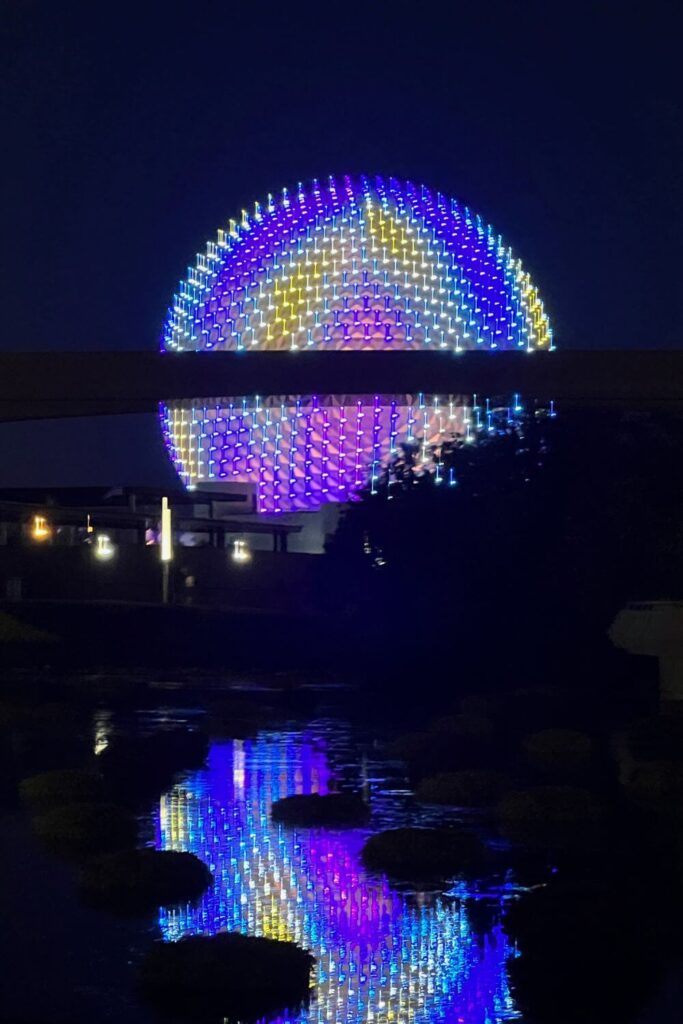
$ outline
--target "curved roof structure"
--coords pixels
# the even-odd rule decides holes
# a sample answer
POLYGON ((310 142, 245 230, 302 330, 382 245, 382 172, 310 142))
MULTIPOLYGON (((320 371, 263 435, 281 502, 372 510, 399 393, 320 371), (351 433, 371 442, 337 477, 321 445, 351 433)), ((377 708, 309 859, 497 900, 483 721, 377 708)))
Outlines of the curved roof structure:
POLYGON ((318 182, 265 200, 218 232, 180 286, 164 327, 163 346, 168 351, 204 350, 399 349, 545 349, 552 348, 552 334, 542 301, 527 272, 490 226, 458 202, 428 188, 390 178, 329 178, 323 185, 318 182))

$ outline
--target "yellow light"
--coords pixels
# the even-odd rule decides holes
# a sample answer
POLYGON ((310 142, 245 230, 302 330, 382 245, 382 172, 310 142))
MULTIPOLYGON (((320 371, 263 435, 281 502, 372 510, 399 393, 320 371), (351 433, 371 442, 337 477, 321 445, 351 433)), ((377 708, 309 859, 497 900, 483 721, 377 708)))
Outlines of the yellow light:
POLYGON ((51 538, 52 530, 45 516, 41 515, 34 515, 33 520, 31 534, 33 539, 39 542, 42 542, 51 538))
POLYGON ((172 530, 172 515, 167 496, 162 498, 161 523, 161 534, 160 541, 162 562, 171 562, 173 555, 172 530))

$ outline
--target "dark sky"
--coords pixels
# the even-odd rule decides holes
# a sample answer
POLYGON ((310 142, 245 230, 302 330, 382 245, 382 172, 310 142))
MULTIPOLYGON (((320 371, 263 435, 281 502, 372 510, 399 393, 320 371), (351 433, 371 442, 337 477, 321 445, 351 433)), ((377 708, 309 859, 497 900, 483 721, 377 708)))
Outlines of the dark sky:
MULTIPOLYGON (((678 347, 683 345, 683 303, 679 300, 683 214, 681 92, 676 5, 638 5, 632 15, 624 4, 350 3, 113 3, 4 0, 1 6, 0 98, 2 125, 0 267, 3 349, 155 348, 170 295, 194 254, 236 210, 271 190, 329 173, 386 173, 424 181, 466 202, 504 234, 531 270, 554 323, 558 345, 569 347, 678 347)), ((5 441, 0 475, 10 473, 5 441)), ((92 472, 114 472, 105 459, 92 472)))

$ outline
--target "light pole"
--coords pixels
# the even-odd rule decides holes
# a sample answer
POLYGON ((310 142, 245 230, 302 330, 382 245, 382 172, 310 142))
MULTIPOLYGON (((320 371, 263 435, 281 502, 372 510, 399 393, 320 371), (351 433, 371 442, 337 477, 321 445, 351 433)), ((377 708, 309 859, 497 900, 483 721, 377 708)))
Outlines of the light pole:
POLYGON ((169 587, 170 565, 173 555, 172 530, 172 515, 167 496, 162 498, 161 521, 160 550, 160 555, 162 567, 162 604, 169 604, 169 587))

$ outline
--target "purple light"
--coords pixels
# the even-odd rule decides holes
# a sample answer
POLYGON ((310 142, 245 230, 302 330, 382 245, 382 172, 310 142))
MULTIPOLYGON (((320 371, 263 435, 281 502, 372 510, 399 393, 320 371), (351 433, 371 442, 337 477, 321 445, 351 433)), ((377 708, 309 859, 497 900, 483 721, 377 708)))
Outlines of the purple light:
MULTIPOLYGON (((493 229, 459 203, 429 189, 392 178, 345 178, 272 197, 217 234, 181 284, 165 323, 162 346, 168 351, 353 350, 545 350, 552 348, 552 333, 540 298, 527 273, 493 229)), ((215 399, 217 424, 197 404, 177 403, 161 408, 167 447, 184 482, 193 484, 230 478, 255 484, 259 512, 276 512, 315 508, 325 501, 347 500, 370 479, 371 485, 405 432, 410 441, 415 425, 421 445, 443 437, 432 414, 415 418, 406 397, 361 398, 362 423, 351 439, 350 425, 339 420, 360 396, 326 396, 327 423, 320 422, 315 399, 301 398, 301 415, 289 405, 295 398, 277 400, 288 405, 279 413, 270 398, 263 417, 232 412, 244 399, 215 399), (393 425, 386 403, 396 399, 393 425), (217 429, 227 414, 229 429, 217 429), (253 458, 244 459, 246 444, 253 458)))
POLYGON ((366 833, 360 830, 290 829, 270 821, 271 801, 293 793, 327 792, 333 778, 323 740, 308 733, 262 733, 258 739, 215 744, 211 749, 208 770, 194 773, 162 798, 157 823, 157 844, 160 848, 191 850, 209 865, 216 882, 197 905, 160 911, 160 928, 167 941, 192 933, 214 934, 222 928, 295 941, 316 955, 315 995, 309 1009, 280 1018, 273 1024, 358 1024, 378 1020, 410 1021, 416 1024, 499 1024, 519 1017, 510 999, 505 965, 511 950, 500 927, 494 923, 483 938, 471 927, 466 901, 428 892, 410 894, 396 890, 385 877, 366 874, 358 855, 366 833))

